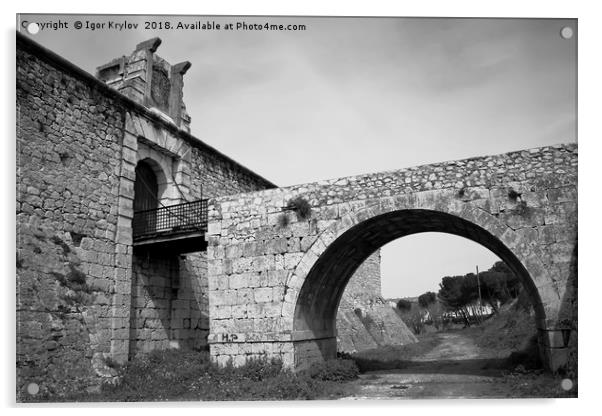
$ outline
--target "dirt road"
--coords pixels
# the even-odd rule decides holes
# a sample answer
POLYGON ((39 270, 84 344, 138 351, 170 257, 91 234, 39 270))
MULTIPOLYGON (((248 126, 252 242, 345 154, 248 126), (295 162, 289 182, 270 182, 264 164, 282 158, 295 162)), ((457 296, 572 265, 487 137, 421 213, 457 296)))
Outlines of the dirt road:
POLYGON ((362 374, 358 380, 353 383, 353 395, 347 399, 374 399, 457 398, 497 398, 516 397, 517 392, 526 392, 528 397, 538 397, 538 385, 557 382, 549 376, 542 375, 535 377, 515 377, 506 375, 500 370, 495 368, 499 361, 494 357, 488 357, 478 348, 470 338, 458 332, 440 334, 440 343, 431 350, 414 358, 402 369, 369 372, 362 374), (530 395, 528 391, 535 391, 530 395))

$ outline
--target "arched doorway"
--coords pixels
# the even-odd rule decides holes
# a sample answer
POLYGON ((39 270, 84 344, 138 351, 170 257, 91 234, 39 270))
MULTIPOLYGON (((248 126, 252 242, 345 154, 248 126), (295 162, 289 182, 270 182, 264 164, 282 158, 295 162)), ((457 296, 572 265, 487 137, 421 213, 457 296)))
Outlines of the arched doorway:
POLYGON ((134 214, 133 225, 134 236, 144 234, 152 233, 156 231, 157 225, 157 214, 154 210, 160 207, 160 192, 159 181, 156 171, 151 164, 153 162, 149 159, 139 161, 135 169, 136 177, 134 188, 134 201, 133 205, 135 216, 134 214))
POLYGON ((157 177, 150 165, 144 161, 140 161, 135 168, 136 177, 135 186, 134 210, 135 212, 158 208, 158 184, 157 177))
POLYGON ((319 355, 324 359, 334 358, 336 354, 336 317, 339 304, 347 283, 357 269, 373 252, 391 241, 408 235, 425 232, 442 232, 464 237, 480 244, 494 253, 507 264, 512 271, 521 281, 533 305, 537 323, 539 328, 545 321, 545 314, 539 294, 532 277, 517 256, 498 238, 482 227, 458 216, 439 211, 420 209, 405 209, 374 216, 356 224, 340 235, 326 247, 311 268, 304 279, 296 301, 293 323, 293 339, 295 343, 295 363, 297 367, 319 355))

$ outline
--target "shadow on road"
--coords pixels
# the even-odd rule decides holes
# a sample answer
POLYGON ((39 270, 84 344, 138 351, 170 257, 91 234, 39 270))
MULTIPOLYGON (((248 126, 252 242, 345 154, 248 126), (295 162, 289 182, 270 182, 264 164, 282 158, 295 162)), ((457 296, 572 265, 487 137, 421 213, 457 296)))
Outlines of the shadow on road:
POLYGON ((371 359, 355 358, 357 364, 361 372, 386 371, 402 374, 443 374, 476 375, 494 377, 503 377, 502 373, 505 368, 506 363, 505 359, 486 358, 466 359, 447 359, 424 361, 401 360, 381 361, 371 359))

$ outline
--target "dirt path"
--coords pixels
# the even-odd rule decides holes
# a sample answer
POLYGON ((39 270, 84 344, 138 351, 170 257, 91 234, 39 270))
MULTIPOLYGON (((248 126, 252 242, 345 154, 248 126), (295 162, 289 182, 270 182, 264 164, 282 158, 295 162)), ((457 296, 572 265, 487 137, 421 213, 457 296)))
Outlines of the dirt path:
POLYGON ((500 398, 516 396, 516 389, 512 389, 508 379, 499 369, 494 369, 495 357, 486 357, 469 337, 457 332, 439 334, 441 342, 431 350, 412 359, 404 369, 368 372, 361 375, 359 380, 355 381, 352 386, 353 394, 346 399, 375 399, 428 398, 500 398))

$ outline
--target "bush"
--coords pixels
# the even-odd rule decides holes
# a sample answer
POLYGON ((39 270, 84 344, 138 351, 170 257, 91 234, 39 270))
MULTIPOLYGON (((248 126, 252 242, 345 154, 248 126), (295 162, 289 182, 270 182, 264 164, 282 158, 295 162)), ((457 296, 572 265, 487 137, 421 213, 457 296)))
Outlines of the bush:
POLYGON ((335 381, 337 382, 354 380, 358 377, 359 373, 358 367, 354 361, 350 359, 333 359, 320 363, 313 363, 308 370, 306 370, 307 375, 313 379, 325 381, 335 381))
POLYGON ((232 398, 239 400, 286 400, 313 399, 320 396, 323 392, 320 384, 316 381, 310 378, 297 375, 290 371, 286 370, 275 376, 267 379, 261 383, 247 383, 243 385, 238 397, 232 398))
POLYGON ((235 379, 242 379, 254 381, 262 381, 277 376, 284 371, 283 368, 282 361, 274 358, 270 360, 266 358, 253 358, 248 360, 244 366, 234 367, 230 362, 227 366, 221 367, 216 367, 214 371, 222 376, 226 376, 235 379))
POLYGON ((284 368, 281 360, 262 358, 249 359, 245 365, 236 368, 231 363, 221 367, 211 361, 206 352, 172 350, 156 351, 138 356, 126 366, 117 368, 121 377, 119 384, 115 385, 106 384, 99 394, 78 393, 67 397, 43 399, 49 401, 109 401, 130 402, 134 401, 237 400, 294 400, 339 397, 345 393, 341 385, 335 382, 350 380, 357 377, 358 369, 351 360, 333 360, 313 367, 311 372, 307 371, 296 373, 284 368))
POLYGON ((289 201, 286 207, 295 211, 299 220, 308 220, 311 216, 311 206, 308 201, 307 201, 301 197, 297 197, 289 201))
POLYGON ((409 301, 404 299, 400 299, 397 303, 396 305, 398 310, 403 311, 410 311, 412 308, 412 303, 409 301))

